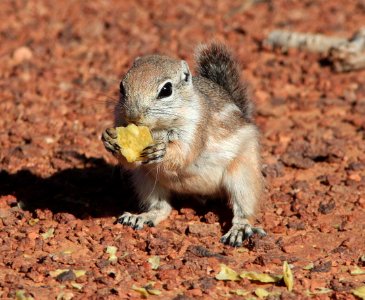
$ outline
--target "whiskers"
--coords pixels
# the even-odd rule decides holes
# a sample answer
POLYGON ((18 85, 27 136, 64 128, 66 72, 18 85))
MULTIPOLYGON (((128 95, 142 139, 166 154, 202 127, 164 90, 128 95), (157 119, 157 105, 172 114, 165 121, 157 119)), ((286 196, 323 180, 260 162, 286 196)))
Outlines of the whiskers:
POLYGON ((126 110, 130 110, 130 107, 126 102, 122 101, 119 100, 116 104, 117 108, 118 108, 126 110))
POLYGON ((153 187, 147 198, 148 199, 149 199, 151 195, 152 195, 155 190, 157 183, 158 178, 160 169, 161 168, 161 164, 157 164, 156 168, 153 168, 146 174, 151 174, 151 172, 155 169, 156 171, 155 179, 153 187))

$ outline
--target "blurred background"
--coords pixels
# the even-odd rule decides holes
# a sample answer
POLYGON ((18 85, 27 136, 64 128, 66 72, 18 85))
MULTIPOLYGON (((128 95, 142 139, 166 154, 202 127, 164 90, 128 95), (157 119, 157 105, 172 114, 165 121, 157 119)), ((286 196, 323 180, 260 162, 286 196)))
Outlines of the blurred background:
MULTIPOLYGON (((355 91, 361 89, 359 79, 362 73, 346 75, 333 75, 329 69, 321 66, 317 55, 294 51, 284 55, 279 52, 266 51, 263 47, 263 41, 273 29, 283 29, 349 37, 364 23, 365 1, 298 1, 280 0, 276 1, 254 0, 226 1, 61 1, 13 1, 5 0, 0 2, 0 78, 1 92, 0 107, 3 116, 0 121, 1 134, 0 138, 2 166, 14 171, 22 167, 29 167, 41 174, 50 174, 63 167, 51 162, 53 152, 65 147, 70 147, 77 152, 96 157, 105 156, 98 138, 101 131, 112 124, 111 110, 118 97, 118 88, 121 77, 137 56, 153 53, 162 53, 186 59, 193 70, 193 55, 196 46, 214 39, 222 41, 231 47, 241 63, 243 76, 250 82, 254 96, 258 104, 258 110, 271 110, 266 106, 273 102, 286 103, 284 110, 290 109, 291 102, 305 104, 326 97, 348 96, 355 91)), ((284 117, 285 111, 275 118, 284 117)), ((261 120, 265 127, 266 120, 261 120)))
POLYGON ((195 262, 186 268, 196 275, 192 280, 208 277, 208 266, 212 266, 209 283, 199 289, 214 298, 222 293, 213 286, 218 286, 226 292, 238 285, 225 285, 212 279, 219 263, 212 258, 196 257, 186 250, 189 244, 199 243, 211 251, 222 253, 236 266, 281 272, 283 259, 296 264, 296 292, 302 294, 306 289, 330 288, 332 293, 342 293, 343 299, 362 281, 351 276, 348 268, 364 262, 359 260, 365 248, 358 243, 364 241, 365 197, 365 70, 335 73, 320 54, 290 49, 283 51, 266 47, 264 41, 272 30, 282 29, 350 38, 365 22, 365 0, 225 0, 133 1, 99 0, 90 1, 0 0, 0 227, 2 221, 4 232, 0 237, 0 284, 10 296, 14 296, 15 282, 34 289, 33 296, 46 295, 50 290, 33 287, 46 278, 51 290, 59 284, 46 274, 45 266, 56 268, 57 261, 50 261, 49 255, 61 241, 78 234, 72 228, 86 229, 87 240, 77 237, 78 247, 87 244, 92 253, 86 251, 76 261, 83 269, 101 268, 87 278, 86 294, 105 293, 124 295, 139 278, 159 280, 146 266, 145 251, 151 253, 170 252, 171 276, 169 285, 172 296, 177 286, 193 298, 197 288, 174 282, 181 267, 176 257, 195 262), (190 210, 176 212, 184 222, 166 221, 157 232, 147 230, 137 234, 112 224, 130 196, 113 176, 115 161, 105 150, 100 140, 101 131, 113 125, 113 108, 118 99, 120 79, 137 56, 154 53, 166 54, 188 60, 190 68, 194 70, 194 50, 197 45, 216 39, 227 44, 236 55, 257 107, 255 117, 262 135, 263 170, 267 183, 264 209, 257 216, 270 237, 262 242, 252 243, 249 253, 226 248, 218 242, 217 236, 186 234, 186 221, 213 226, 220 216, 213 211, 196 215, 190 210), (112 277, 101 273, 102 267, 88 264, 104 251, 105 241, 136 255, 120 264, 134 276, 126 278, 126 284, 108 292, 102 289, 116 283, 112 277), (13 257, 26 249, 33 251, 41 248, 43 252, 29 254, 41 277, 30 276, 21 268, 24 258, 19 256, 18 265, 13 257), (56 230, 55 240, 46 244, 38 235, 52 225, 56 230), (314 273, 301 269, 310 262, 325 266, 314 273), (36 210, 26 211, 17 210, 17 204, 31 202, 36 210), (183 247, 173 239, 176 232, 185 237, 183 247), (27 223, 30 218, 39 218, 41 222, 33 227, 27 223), (95 280, 99 276, 104 276, 104 282, 95 280))

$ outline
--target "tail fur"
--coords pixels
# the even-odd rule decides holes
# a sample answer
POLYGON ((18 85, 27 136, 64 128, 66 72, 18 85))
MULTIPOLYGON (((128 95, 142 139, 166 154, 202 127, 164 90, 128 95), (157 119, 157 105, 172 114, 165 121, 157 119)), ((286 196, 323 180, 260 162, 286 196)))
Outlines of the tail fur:
POLYGON ((235 104, 239 107, 247 121, 251 121, 253 106, 247 94, 247 87, 241 81, 237 64, 230 51, 224 44, 214 42, 208 45, 204 45, 199 48, 196 57, 197 66, 196 70, 199 75, 212 81, 226 90, 231 96, 235 104))

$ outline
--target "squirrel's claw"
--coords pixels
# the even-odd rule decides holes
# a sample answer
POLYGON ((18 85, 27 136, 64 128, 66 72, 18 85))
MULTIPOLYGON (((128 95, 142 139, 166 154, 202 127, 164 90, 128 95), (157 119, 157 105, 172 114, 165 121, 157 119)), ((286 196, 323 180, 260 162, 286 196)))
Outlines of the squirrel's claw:
POLYGON ((155 225, 152 219, 148 218, 147 214, 132 214, 128 212, 126 212, 118 218, 117 222, 124 225, 129 226, 136 230, 139 230, 143 228, 145 223, 146 224, 150 227, 156 226, 155 225))
POLYGON ((117 142, 117 134, 115 128, 107 128, 102 134, 101 139, 103 142, 105 149, 114 154, 119 153, 120 149, 120 147, 117 142))
POLYGON ((257 234, 262 237, 266 236, 266 232, 262 229, 258 227, 253 227, 249 224, 239 225, 235 224, 237 225, 233 225, 231 229, 224 235, 222 237, 220 241, 225 244, 229 244, 230 246, 237 247, 241 246, 244 240, 250 238, 253 234, 257 234))
POLYGON ((145 148, 142 152, 140 156, 142 159, 142 163, 144 164, 157 163, 162 161, 166 153, 166 143, 162 142, 157 143, 149 146, 145 148))

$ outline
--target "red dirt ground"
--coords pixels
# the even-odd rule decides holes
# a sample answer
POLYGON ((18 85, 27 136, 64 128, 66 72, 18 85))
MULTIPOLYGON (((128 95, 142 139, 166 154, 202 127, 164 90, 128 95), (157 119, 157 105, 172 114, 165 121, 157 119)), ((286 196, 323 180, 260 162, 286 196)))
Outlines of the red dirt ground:
POLYGON ((0 4, 0 233, 0 297, 14 299, 137 299, 142 295, 131 286, 143 287, 152 280, 161 294, 147 296, 152 299, 241 299, 255 296, 254 289, 261 287, 272 293, 271 299, 356 299, 351 290, 365 284, 365 275, 350 275, 356 267, 365 269, 365 71, 335 74, 319 55, 290 50, 285 53, 264 48, 262 42, 271 30, 284 29, 350 37, 365 21, 365 1, 258 1, 250 6, 247 1, 20 1, 2 0, 0 4), (113 124, 112 109, 118 95, 119 80, 136 56, 159 52, 186 59, 192 67, 194 46, 212 39, 224 40, 239 57, 245 78, 250 82, 257 105, 257 122, 262 133, 262 152, 267 188, 256 223, 268 230, 268 237, 253 238, 240 249, 223 245, 218 241, 229 225, 229 210, 217 204, 206 207, 178 203, 172 215, 157 227, 136 231, 115 223, 117 216, 134 200, 126 180, 120 180, 114 159, 105 150, 100 140, 101 131, 113 124), (294 289, 289 293, 283 283, 256 284, 246 279, 233 282, 215 280, 222 262, 238 272, 251 271, 281 274, 283 261, 289 261, 294 275, 294 289), (52 272, 58 269, 85 270, 85 274, 77 278, 74 271, 55 277, 52 272), (160 266, 154 271, 147 260, 153 256, 160 256, 160 266), (110 261, 106 246, 117 246, 116 260, 110 261), (233 294, 238 288, 250 292, 245 297, 233 294))

